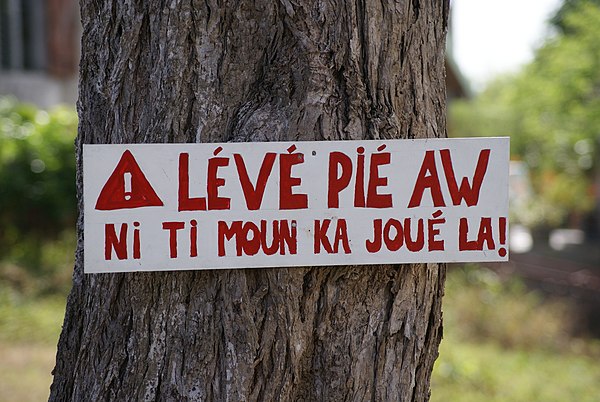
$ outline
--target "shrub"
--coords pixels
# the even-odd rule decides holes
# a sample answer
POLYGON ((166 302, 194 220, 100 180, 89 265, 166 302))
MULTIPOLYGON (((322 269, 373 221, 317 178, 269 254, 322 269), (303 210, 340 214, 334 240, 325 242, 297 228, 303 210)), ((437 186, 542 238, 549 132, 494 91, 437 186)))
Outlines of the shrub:
POLYGON ((447 327, 453 333, 449 336, 456 336, 462 339, 479 342, 493 342, 506 348, 527 349, 534 348, 558 351, 564 351, 570 347, 570 332, 573 324, 574 314, 570 305, 566 302, 544 299, 537 292, 527 289, 521 281, 516 278, 503 280, 494 272, 488 269, 472 265, 463 267, 452 267, 446 282, 444 319, 447 327))
MULTIPOLYGON (((49 242, 64 242, 65 237, 72 237, 64 232, 73 230, 76 219, 76 201, 74 140, 77 126, 77 117, 74 110, 66 107, 58 107, 49 112, 39 109, 32 105, 20 103, 13 98, 4 97, 0 99, 0 254, 3 264, 14 264, 25 269, 31 274, 39 275, 56 269, 52 262, 47 260, 52 253, 47 250, 49 242)), ((7 270, 3 269, 3 277, 7 270)))

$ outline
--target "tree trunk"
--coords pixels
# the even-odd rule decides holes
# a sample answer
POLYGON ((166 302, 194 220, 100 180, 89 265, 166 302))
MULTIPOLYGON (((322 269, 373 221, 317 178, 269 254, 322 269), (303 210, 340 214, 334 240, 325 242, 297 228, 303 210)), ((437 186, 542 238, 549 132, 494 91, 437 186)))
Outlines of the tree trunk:
MULTIPOLYGON (((448 1, 344 1, 340 0, 222 1, 207 0, 81 1, 83 32, 79 103, 80 126, 77 143, 79 208, 82 212, 81 152, 83 143, 198 142, 419 138, 445 137, 444 51, 448 1)), ((446 266, 437 264, 105 274, 83 275, 83 216, 79 217, 77 258, 55 370, 50 400, 150 400, 255 401, 427 400, 432 369, 442 335, 440 310, 446 266)))

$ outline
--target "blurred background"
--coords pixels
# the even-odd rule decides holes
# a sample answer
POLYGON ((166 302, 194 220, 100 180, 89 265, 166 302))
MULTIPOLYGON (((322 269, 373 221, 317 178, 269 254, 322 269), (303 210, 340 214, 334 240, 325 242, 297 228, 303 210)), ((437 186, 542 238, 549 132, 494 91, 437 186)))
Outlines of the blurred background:
MULTIPOLYGON (((510 193, 511 211, 510 238, 511 257, 509 263, 449 267, 444 307, 445 333, 432 381, 432 401, 600 401, 600 104, 600 0, 537 0, 533 1, 453 0, 447 55, 448 133, 451 137, 484 136, 511 136, 510 193)), ((76 102, 80 28, 76 0, 0 0, 0 401, 34 401, 46 399, 74 261, 76 208, 74 142, 77 127, 76 102)))

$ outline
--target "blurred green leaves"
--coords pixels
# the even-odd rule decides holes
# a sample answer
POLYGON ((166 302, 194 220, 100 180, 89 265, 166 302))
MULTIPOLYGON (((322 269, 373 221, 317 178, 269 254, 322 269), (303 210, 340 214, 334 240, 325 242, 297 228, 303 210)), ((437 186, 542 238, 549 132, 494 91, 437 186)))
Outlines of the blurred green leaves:
POLYGON ((474 265, 468 265, 463 267, 453 266, 446 282, 446 298, 443 302, 452 307, 444 312, 444 320, 450 332, 450 337, 477 342, 493 342, 507 349, 537 349, 555 352, 569 352, 571 337, 570 332, 576 318, 571 307, 565 303, 547 301, 538 293, 527 289, 523 283, 515 278, 504 280, 491 270, 474 265))
MULTIPOLYGON (((0 99, 0 259, 3 263, 2 278, 17 281, 23 273, 18 270, 10 270, 11 263, 38 276, 56 270, 56 262, 48 243, 66 243, 65 238, 71 239, 69 243, 74 245, 73 235, 64 233, 74 231, 76 215, 75 156, 74 143, 77 127, 77 117, 74 109, 59 107, 49 112, 38 109, 34 106, 17 102, 14 98, 4 97, 0 99)), ((71 244, 69 254, 74 254, 71 244)))
POLYGON ((526 162, 530 170, 534 192, 536 197, 535 208, 528 210, 528 216, 522 216, 520 220, 529 225, 541 224, 553 226, 564 224, 570 216, 584 214, 594 207, 593 181, 598 171, 598 154, 600 142, 600 6, 597 1, 582 1, 571 1, 569 6, 559 12, 561 16, 556 31, 536 53, 535 59, 518 74, 498 79, 472 101, 456 102, 450 109, 450 131, 461 136, 499 136, 510 135, 512 158, 526 162))
POLYGON ((435 365, 432 380, 432 401, 597 401, 600 390, 600 366, 597 362, 600 355, 600 345, 597 340, 572 337, 571 326, 577 315, 576 307, 565 300, 550 300, 529 289, 516 278, 504 279, 493 271, 474 265, 462 267, 454 265, 449 268, 444 299, 444 338, 440 346, 440 355, 435 365))

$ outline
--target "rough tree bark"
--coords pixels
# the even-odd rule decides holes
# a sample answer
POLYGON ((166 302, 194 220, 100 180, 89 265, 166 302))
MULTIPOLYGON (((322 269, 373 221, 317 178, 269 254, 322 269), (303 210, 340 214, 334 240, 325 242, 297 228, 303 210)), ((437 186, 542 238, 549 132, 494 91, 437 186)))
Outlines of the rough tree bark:
MULTIPOLYGON (((81 152, 83 143, 198 142, 414 138, 445 137, 444 47, 448 9, 448 0, 360 1, 333 0, 227 1, 203 0, 81 1, 83 32, 80 78, 78 155, 79 163, 79 205, 82 210, 81 152)), ((50 400, 202 400, 411 401, 428 400, 431 373, 441 337, 441 302, 446 267, 438 264, 117 274, 83 275, 82 217, 79 218, 77 260, 54 372, 50 400)))

